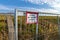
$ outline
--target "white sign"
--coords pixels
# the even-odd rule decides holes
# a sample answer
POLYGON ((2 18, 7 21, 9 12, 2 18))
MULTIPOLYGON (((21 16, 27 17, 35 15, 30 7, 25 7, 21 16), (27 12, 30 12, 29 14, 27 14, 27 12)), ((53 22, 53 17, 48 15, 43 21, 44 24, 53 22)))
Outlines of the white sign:
POLYGON ((31 24, 32 23, 37 23, 38 21, 38 13, 32 12, 27 12, 26 15, 27 21, 26 19, 27 23, 31 24))

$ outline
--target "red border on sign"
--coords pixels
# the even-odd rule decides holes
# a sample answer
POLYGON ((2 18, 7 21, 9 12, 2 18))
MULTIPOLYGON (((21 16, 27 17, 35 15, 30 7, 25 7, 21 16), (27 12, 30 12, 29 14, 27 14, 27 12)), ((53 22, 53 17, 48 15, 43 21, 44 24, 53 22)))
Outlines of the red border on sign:
POLYGON ((26 12, 26 23, 29 24, 35 24, 33 23, 37 24, 38 22, 38 12, 26 12), (27 14, 36 14, 37 16, 37 22, 31 23, 33 22, 29 23, 27 21, 27 14))

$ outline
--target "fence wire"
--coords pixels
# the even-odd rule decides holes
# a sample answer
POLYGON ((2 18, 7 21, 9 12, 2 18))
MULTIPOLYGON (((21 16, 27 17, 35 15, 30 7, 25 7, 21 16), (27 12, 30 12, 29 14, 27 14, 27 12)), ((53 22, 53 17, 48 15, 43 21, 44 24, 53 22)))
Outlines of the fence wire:
MULTIPOLYGON (((38 17, 38 37, 37 40, 60 40, 59 38, 60 34, 59 34, 59 26, 58 26, 58 22, 60 20, 60 17, 58 17, 58 15, 52 15, 52 14, 46 15, 46 14, 41 14, 41 15, 39 15, 39 17, 38 17), (42 16, 42 15, 44 15, 42 16), (59 18, 59 19, 58 19, 59 18)), ((36 40, 36 24, 26 24, 26 16, 25 15, 24 16, 18 16, 18 31, 19 33, 18 33, 18 40, 36 40)), ((60 22, 59 23, 60 23, 60 22)))

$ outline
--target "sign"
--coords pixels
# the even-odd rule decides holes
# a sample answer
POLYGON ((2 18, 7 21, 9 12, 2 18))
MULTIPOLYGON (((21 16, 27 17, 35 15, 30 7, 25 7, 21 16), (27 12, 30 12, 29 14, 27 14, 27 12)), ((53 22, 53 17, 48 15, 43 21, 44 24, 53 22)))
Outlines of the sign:
POLYGON ((38 13, 36 12, 26 12, 26 22, 27 24, 38 23, 38 13))

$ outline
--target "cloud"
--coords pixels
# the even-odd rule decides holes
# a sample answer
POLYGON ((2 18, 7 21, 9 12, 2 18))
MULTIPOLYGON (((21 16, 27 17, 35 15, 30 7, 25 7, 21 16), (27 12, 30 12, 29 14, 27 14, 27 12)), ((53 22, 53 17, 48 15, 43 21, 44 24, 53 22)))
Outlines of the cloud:
POLYGON ((28 2, 35 4, 39 4, 37 5, 44 3, 48 3, 49 4, 55 1, 56 0, 22 0, 28 2))
POLYGON ((2 12, 3 13, 10 12, 14 12, 14 7, 12 6, 8 6, 0 4, 0 14, 2 12))
POLYGON ((0 4, 0 10, 12 10, 14 9, 7 6, 0 4))
POLYGON ((47 9, 41 8, 41 9, 30 7, 21 7, 18 9, 25 11, 29 11, 40 12, 51 13, 58 13, 60 12, 54 9, 47 9))
POLYGON ((60 0, 24 0, 22 1, 30 2, 30 3, 39 5, 42 4, 42 6, 45 2, 47 4, 54 9, 58 11, 60 11, 60 0))
POLYGON ((47 9, 41 8, 41 9, 30 7, 22 7, 12 6, 0 5, 0 13, 2 10, 2 13, 4 9, 5 11, 3 12, 7 11, 5 12, 14 12, 15 7, 16 8, 21 10, 22 11, 31 11, 40 12, 45 12, 52 13, 56 13, 60 12, 55 9, 47 9))
MULTIPOLYGON (((59 4, 60 4, 60 0, 22 0, 28 2, 35 4, 38 4, 39 5, 43 3, 44 4, 45 3, 53 7, 54 5, 55 7, 55 3, 56 5, 59 4)), ((60 6, 60 5, 59 5, 59 6, 60 6)))
POLYGON ((59 11, 60 11, 59 8, 60 10, 60 0, 54 0, 47 3, 48 4, 55 9, 59 11))

